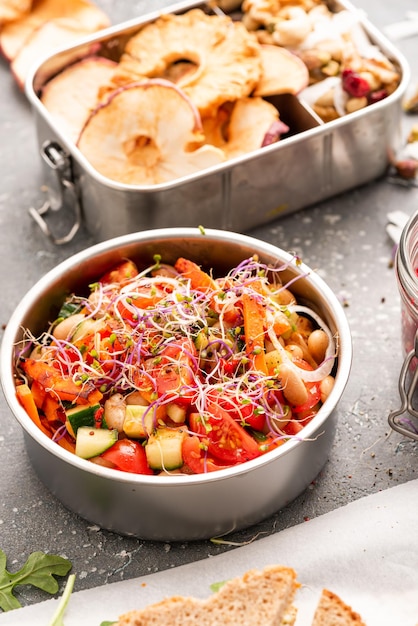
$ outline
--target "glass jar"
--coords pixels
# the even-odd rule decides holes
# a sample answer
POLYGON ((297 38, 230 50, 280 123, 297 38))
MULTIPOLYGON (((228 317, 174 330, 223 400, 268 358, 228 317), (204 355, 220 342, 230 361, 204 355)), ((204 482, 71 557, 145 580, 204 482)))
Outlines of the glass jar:
POLYGON ((415 344, 415 335, 418 328, 418 213, 415 213, 405 226, 402 232, 395 260, 395 267, 401 300, 401 320, 402 342, 405 355, 409 354, 414 348, 415 344))
POLYGON ((400 433, 418 441, 418 410, 415 409, 413 399, 418 383, 418 252, 418 211, 409 220, 402 232, 395 259, 395 268, 401 301, 401 328, 402 342, 405 359, 401 371, 399 381, 399 390, 401 398, 401 408, 389 414, 389 423, 392 428, 400 433))

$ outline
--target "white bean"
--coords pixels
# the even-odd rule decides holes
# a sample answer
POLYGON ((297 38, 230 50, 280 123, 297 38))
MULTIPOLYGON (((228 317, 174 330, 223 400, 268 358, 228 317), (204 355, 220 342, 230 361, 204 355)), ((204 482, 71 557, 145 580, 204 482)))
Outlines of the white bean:
POLYGON ((309 351, 314 360, 319 364, 324 360, 329 341, 327 334, 321 329, 316 329, 309 335, 307 343, 309 351))
POLYGON ((118 432, 123 432, 123 427, 126 411, 126 403, 124 398, 121 393, 116 393, 109 398, 105 403, 104 408, 104 416, 106 424, 109 429, 117 429, 118 432))
POLYGON ((85 315, 81 313, 76 313, 66 318, 62 321, 58 323, 53 330, 52 335, 58 340, 65 340, 69 339, 76 329, 79 324, 84 321, 85 315))
POLYGON ((321 401, 323 404, 329 396, 333 388, 335 381, 334 377, 330 375, 324 378, 320 383, 321 401))
POLYGON ((291 366, 290 364, 282 363, 279 368, 278 377, 281 383, 283 390, 283 394, 291 405, 300 405, 305 403, 308 399, 308 391, 303 381, 295 370, 291 366))
POLYGON ((286 345, 285 349, 290 355, 292 359, 303 359, 304 355, 302 348, 298 345, 290 343, 290 344, 286 345))

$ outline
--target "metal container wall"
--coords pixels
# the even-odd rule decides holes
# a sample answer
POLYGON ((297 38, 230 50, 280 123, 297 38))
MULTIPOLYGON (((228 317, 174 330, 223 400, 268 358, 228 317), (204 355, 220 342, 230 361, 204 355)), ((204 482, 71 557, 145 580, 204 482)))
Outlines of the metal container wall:
POLYGON ((327 460, 334 437, 337 415, 335 410, 349 377, 352 355, 351 337, 345 314, 337 298, 322 280, 305 266, 292 263, 283 273, 284 282, 299 277, 292 283, 292 290, 301 303, 307 303, 320 314, 338 341, 338 361, 333 391, 315 417, 304 429, 304 440, 292 439, 275 450, 244 464, 204 475, 184 476, 142 476, 111 470, 88 462, 63 449, 42 433, 19 404, 15 394, 14 371, 16 345, 22 340, 24 328, 29 328, 36 337, 44 329, 46 320, 54 319, 66 293, 81 293, 90 282, 125 258, 130 258, 147 267, 155 253, 162 254, 164 262, 171 262, 179 256, 186 256, 222 275, 245 258, 258 254, 261 262, 277 265, 289 262, 292 256, 282 250, 253 238, 220 230, 208 230, 204 236, 199 229, 175 228, 149 231, 126 236, 96 245, 66 260, 43 277, 25 296, 10 319, 3 338, 0 363, 0 374, 5 396, 13 414, 23 428, 28 453, 39 476, 52 493, 69 508, 88 520, 110 530, 146 539, 171 541, 208 538, 254 524, 285 506, 305 489, 317 475, 327 460))
MULTIPOLYGON (((74 145, 61 135, 50 115, 39 99, 40 90, 49 77, 68 64, 69 60, 85 56, 88 50, 99 48, 98 54, 118 60, 127 39, 143 25, 157 18, 161 11, 109 29, 47 59, 36 68, 26 84, 26 92, 34 110, 41 153, 50 142, 54 142, 67 160, 70 182, 75 187, 69 203, 55 197, 52 203, 57 209, 62 204, 70 214, 74 209, 74 198, 78 197, 82 213, 80 218, 97 241, 149 228, 204 225, 209 228, 220 228, 244 232, 271 221, 281 215, 292 212, 377 178, 385 172, 389 162, 389 155, 401 147, 401 100, 408 85, 409 71, 406 61, 390 43, 363 16, 358 17, 372 42, 400 68, 401 80, 397 90, 384 100, 331 122, 324 123, 298 98, 292 96, 271 98, 280 111, 281 119, 291 127, 292 135, 275 144, 201 172, 169 183, 150 186, 130 186, 113 182, 97 173, 74 145)), ((183 2, 170 8, 170 12, 179 13, 195 7, 205 7, 201 2, 183 2)), ((354 5, 342 0, 335 7, 355 11, 354 5)), ((60 181, 54 180, 51 187, 58 186, 58 197, 66 192, 60 181)), ((51 170, 45 172, 45 179, 51 181, 51 170)))

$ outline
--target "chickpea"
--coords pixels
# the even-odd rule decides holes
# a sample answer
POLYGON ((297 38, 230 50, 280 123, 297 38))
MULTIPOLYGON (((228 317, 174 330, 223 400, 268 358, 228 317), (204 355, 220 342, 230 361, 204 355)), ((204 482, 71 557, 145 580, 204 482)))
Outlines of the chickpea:
POLYGON ((335 382, 335 380, 333 376, 330 375, 326 377, 320 382, 321 402, 324 403, 329 396, 331 392, 335 382))
POLYGON ((329 343, 329 339, 327 335, 324 331, 320 329, 315 329, 309 336, 307 342, 310 353, 314 360, 319 364, 324 360, 325 356, 329 343))
POLYGON ((305 403, 308 399, 308 391, 303 381, 295 370, 291 366, 290 364, 283 363, 280 365, 278 377, 282 386, 284 395, 291 405, 300 405, 305 403))
POLYGON ((55 339, 60 340, 65 340, 69 339, 76 329, 85 319, 85 315, 81 313, 77 313, 70 316, 66 318, 55 326, 52 333, 55 339))

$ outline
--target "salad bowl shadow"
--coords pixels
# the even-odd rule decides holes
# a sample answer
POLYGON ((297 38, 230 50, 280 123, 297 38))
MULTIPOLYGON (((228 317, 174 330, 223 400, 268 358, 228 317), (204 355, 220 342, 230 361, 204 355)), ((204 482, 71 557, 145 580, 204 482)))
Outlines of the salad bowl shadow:
POLYGON ((66 507, 85 519, 105 529, 121 534, 156 541, 178 541, 207 539, 248 527, 268 517, 284 507, 302 493, 323 468, 331 451, 338 415, 336 409, 349 377, 352 357, 351 335, 344 311, 336 296, 323 280, 303 263, 292 263, 292 256, 279 248, 249 236, 226 231, 191 228, 166 228, 128 234, 93 246, 69 258, 42 277, 21 300, 6 327, 2 344, 0 368, 1 381, 6 400, 14 416, 22 428, 28 455, 35 470, 44 484, 66 507), (55 319, 63 301, 71 293, 81 293, 92 282, 126 258, 132 259, 143 268, 151 265, 156 254, 161 255, 165 263, 173 263, 180 256, 188 258, 221 277, 244 260, 256 254, 262 263, 274 265, 287 264, 282 276, 285 281, 292 281, 292 290, 299 302, 305 302, 320 315, 336 339, 338 351, 334 373, 335 383, 327 399, 299 437, 292 438, 276 449, 244 463, 210 473, 189 475, 143 475, 124 472, 97 465, 75 455, 55 443, 34 424, 16 397, 15 370, 17 346, 24 336, 24 329, 29 329, 34 336, 40 335, 50 321, 55 319))

